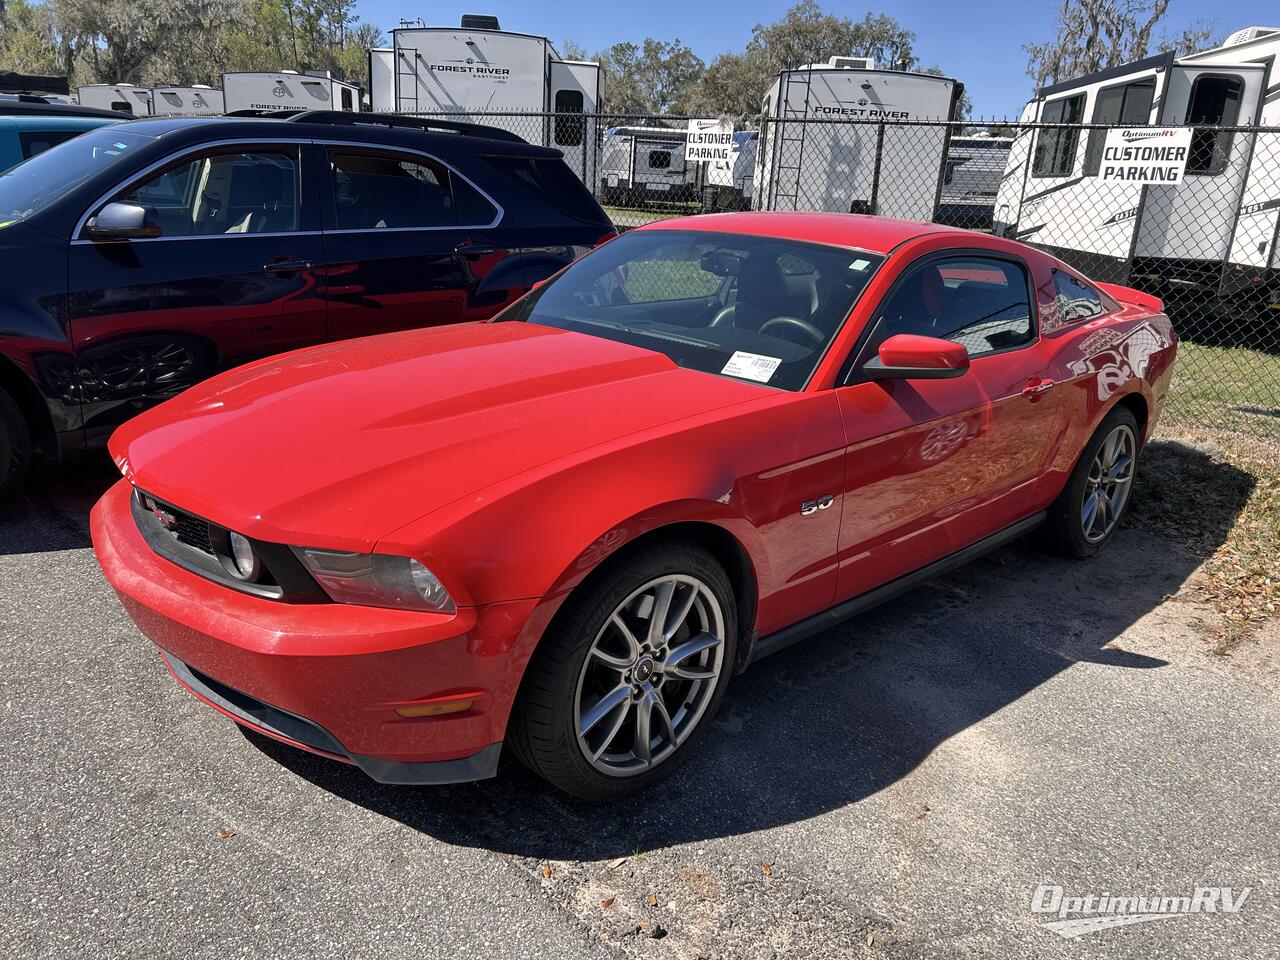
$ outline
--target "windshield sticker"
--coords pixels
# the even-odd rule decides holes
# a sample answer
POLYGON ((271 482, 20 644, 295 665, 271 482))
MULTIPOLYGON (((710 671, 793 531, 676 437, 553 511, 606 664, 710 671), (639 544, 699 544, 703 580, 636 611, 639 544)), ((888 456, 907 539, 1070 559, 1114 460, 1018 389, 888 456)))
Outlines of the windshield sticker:
POLYGON ((870 264, 870 261, 865 259, 855 259, 850 265, 850 270, 861 272, 865 271, 870 264))
POLYGON ((736 351, 722 369, 721 374, 752 380, 767 384, 781 363, 781 359, 742 351, 736 351))

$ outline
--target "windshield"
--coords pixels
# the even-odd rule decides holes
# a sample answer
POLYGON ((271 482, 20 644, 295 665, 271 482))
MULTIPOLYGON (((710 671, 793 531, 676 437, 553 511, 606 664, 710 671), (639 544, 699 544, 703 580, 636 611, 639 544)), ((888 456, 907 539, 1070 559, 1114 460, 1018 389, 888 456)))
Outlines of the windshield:
POLYGON ((684 368, 753 381, 792 391, 802 389, 883 257, 862 251, 774 238, 700 231, 650 230, 630 232, 571 265, 562 275, 529 294, 498 317, 497 321, 524 321, 586 333, 662 352, 684 368))
POLYGON ((118 158, 151 142, 151 138, 106 127, 83 134, 36 155, 0 175, 0 226, 27 218, 41 210, 118 158))

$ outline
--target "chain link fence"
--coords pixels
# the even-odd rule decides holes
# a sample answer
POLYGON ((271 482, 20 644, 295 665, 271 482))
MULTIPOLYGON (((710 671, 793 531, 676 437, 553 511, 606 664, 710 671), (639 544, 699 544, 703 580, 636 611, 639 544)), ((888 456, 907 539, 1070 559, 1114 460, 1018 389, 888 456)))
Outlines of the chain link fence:
POLYGON ((1044 249, 1096 280, 1126 285, 1159 296, 1184 341, 1165 422, 1233 431, 1280 439, 1280 128, 1235 126, 1196 128, 1184 177, 1177 185, 1101 180, 1107 126, 790 117, 739 123, 728 161, 685 163, 685 117, 608 114, 438 114, 502 127, 535 144, 554 146, 597 197, 620 231, 659 219, 724 210, 821 211, 870 214, 943 224, 1006 236, 1044 249))

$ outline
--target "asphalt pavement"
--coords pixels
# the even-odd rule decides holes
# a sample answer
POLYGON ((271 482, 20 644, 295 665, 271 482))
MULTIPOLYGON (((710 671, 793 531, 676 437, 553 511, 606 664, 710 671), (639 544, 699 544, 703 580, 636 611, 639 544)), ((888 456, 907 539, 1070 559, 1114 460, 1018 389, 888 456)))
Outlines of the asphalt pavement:
POLYGON ((441 788, 381 787, 354 770, 245 733, 180 689, 119 607, 88 547, 87 508, 115 477, 105 457, 85 457, 60 470, 40 469, 26 494, 0 510, 0 734, 7 749, 0 782, 0 954, 16 957, 647 958, 894 957, 1280 957, 1279 684, 1276 671, 1210 655, 1202 637, 1213 613, 1177 594, 1204 558, 1137 529, 1124 530, 1098 560, 1072 564, 1018 544, 755 666, 734 681, 711 736, 678 775, 628 803, 598 808, 566 800, 508 761, 495 781, 441 788), (1061 886, 1065 896, 1188 896, 1196 886, 1252 888, 1240 911, 1177 915, 1066 939, 1042 925, 1059 917, 1030 909, 1039 885, 1061 886))

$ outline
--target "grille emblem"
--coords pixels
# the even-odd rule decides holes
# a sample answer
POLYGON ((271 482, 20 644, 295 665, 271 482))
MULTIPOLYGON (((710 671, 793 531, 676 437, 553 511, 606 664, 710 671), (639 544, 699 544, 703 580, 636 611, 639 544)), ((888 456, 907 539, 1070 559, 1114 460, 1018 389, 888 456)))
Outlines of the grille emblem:
POLYGON ((175 515, 165 510, 151 497, 147 497, 143 503, 147 508, 156 518, 165 529, 171 531, 176 527, 177 519, 175 515))

